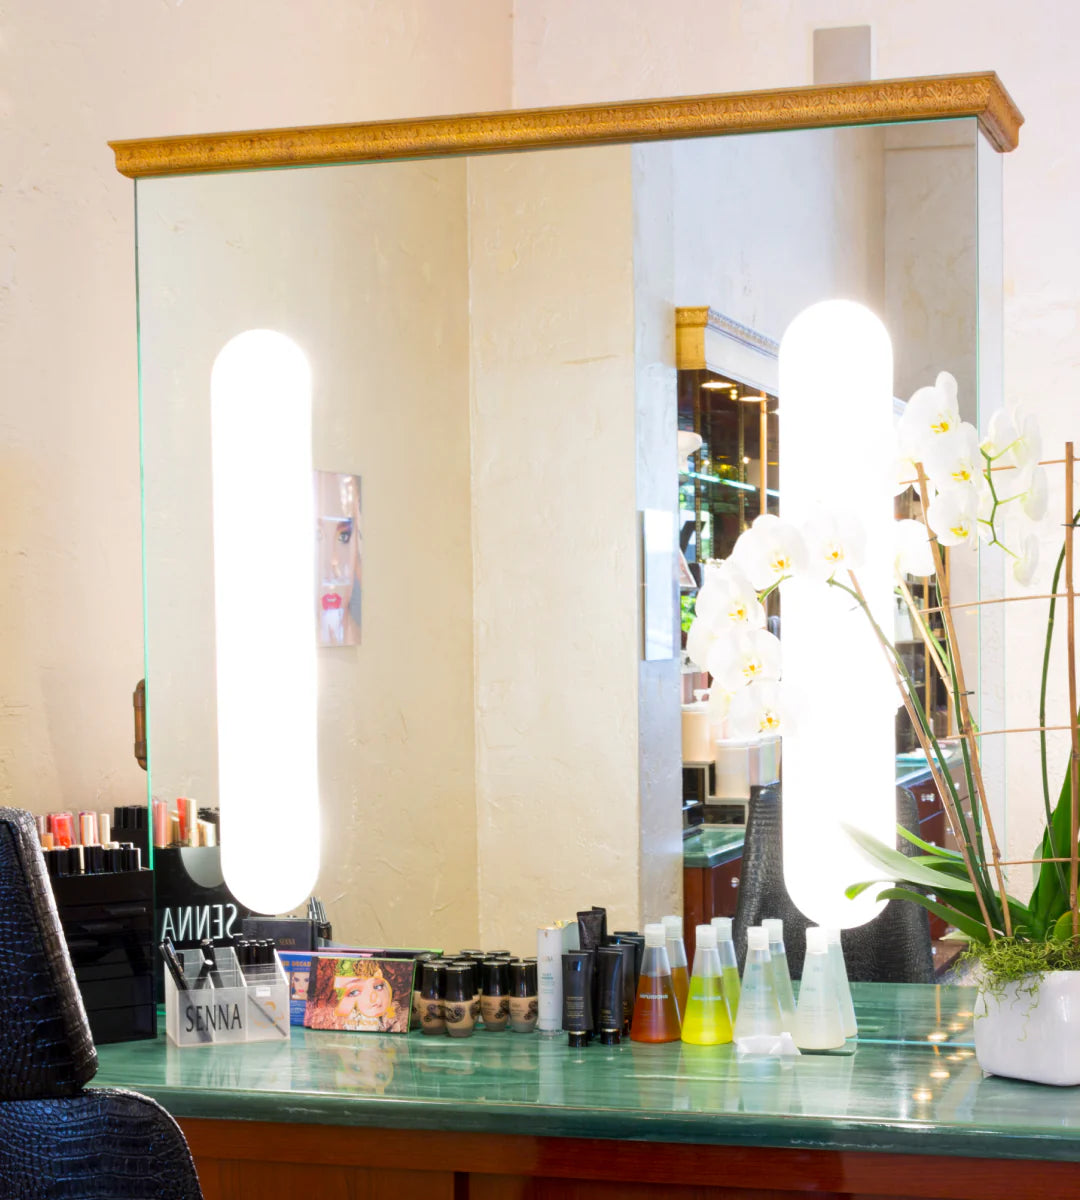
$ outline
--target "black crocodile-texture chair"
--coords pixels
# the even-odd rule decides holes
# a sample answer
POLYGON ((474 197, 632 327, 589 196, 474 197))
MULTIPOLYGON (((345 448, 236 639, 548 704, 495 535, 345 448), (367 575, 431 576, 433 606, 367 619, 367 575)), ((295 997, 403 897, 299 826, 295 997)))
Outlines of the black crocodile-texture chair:
POLYGON ((7 1200, 203 1200, 184 1134, 158 1103, 130 1091, 84 1087, 96 1071, 97 1057, 53 899, 33 818, 26 812, 0 807, 0 1196, 7 1200))
MULTIPOLYGON (((784 922, 784 942, 792 977, 801 978, 805 949, 805 930, 810 923, 790 898, 783 877, 781 785, 752 788, 733 934, 740 966, 745 962, 747 927, 760 924, 765 917, 780 917, 784 922)), ((890 900, 880 914, 861 927, 842 930, 841 939, 849 977, 853 981, 932 983, 935 975, 927 911, 912 902, 890 900)), ((907 789, 897 788, 897 814, 899 823, 910 830, 919 827, 915 797, 907 789)), ((919 853, 909 842, 897 838, 897 848, 907 854, 919 853)))

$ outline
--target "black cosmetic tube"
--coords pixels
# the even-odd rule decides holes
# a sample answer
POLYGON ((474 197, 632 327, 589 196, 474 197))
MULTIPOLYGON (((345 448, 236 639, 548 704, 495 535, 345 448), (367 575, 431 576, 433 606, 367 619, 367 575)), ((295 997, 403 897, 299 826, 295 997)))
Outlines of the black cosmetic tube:
POLYGON ((571 1047, 582 1047, 586 1045, 593 1027, 592 995, 595 954, 589 951, 573 951, 562 954, 563 976, 563 1030, 568 1033, 568 1040, 571 1047))
POLYGON ((607 945, 609 938, 607 920, 607 909, 599 906, 593 906, 592 911, 601 915, 600 945, 607 945))
POLYGON ((612 936, 612 940, 617 944, 632 944, 635 948, 634 974, 635 988, 635 996, 644 952, 644 936, 636 932, 616 931, 612 936))
POLYGON ((582 951, 597 950, 602 943, 602 936, 606 915, 602 910, 591 909, 586 911, 580 911, 576 914, 579 927, 580 948, 582 951))
POLYGON ((637 982, 635 975, 636 948, 632 943, 623 941, 611 944, 604 949, 613 950, 617 949, 623 954, 623 1033, 628 1035, 636 998, 637 982))
POLYGON ((618 1041, 624 1027, 624 973, 626 966, 625 947, 621 946, 602 947, 597 953, 597 970, 599 999, 597 1015, 597 1028, 602 1036, 606 1035, 613 1041, 618 1041))

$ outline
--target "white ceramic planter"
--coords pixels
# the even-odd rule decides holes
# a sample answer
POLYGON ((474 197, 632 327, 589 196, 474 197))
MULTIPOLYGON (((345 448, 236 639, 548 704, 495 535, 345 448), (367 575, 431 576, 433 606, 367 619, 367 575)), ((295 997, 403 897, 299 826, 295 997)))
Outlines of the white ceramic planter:
POLYGON ((1080 1085, 1080 972, 1055 971, 1043 976, 1033 997, 1026 992, 1026 984, 1006 984, 999 997, 980 990, 976 1003, 974 1026, 976 1057, 981 1068, 991 1074, 1059 1086, 1080 1085))

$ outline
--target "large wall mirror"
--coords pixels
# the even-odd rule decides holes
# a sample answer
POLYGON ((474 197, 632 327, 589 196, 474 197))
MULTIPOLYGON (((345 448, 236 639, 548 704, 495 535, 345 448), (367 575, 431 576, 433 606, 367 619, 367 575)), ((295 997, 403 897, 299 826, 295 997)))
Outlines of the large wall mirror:
MULTIPOLYGON (((676 309, 697 306, 775 342, 806 305, 835 296, 863 301, 886 322, 895 343, 895 395, 902 399, 943 369, 957 376, 966 417, 977 419, 999 405, 1000 151, 1014 144, 1019 117, 992 75, 565 112, 328 130, 116 145, 120 168, 136 177, 150 789, 155 796, 218 800, 209 380, 217 355, 236 334, 259 328, 287 334, 311 363, 314 468, 360 479, 346 506, 332 486, 319 505, 326 559, 312 575, 311 639, 318 637, 317 603, 325 599, 329 642, 348 613, 360 636, 317 650, 322 863, 316 888, 342 937, 387 945, 530 947, 535 926, 605 903, 617 929, 680 907, 683 850, 679 656, 646 661, 642 649, 641 512, 679 510, 676 309)), ((714 327, 704 369, 743 380, 754 349, 714 327)), ((279 589, 281 564, 271 555, 248 581, 253 614, 279 589)), ((257 527, 278 484, 272 469, 247 478, 249 522, 257 527)), ((1000 702, 1000 666, 985 666, 984 703, 1000 702)))

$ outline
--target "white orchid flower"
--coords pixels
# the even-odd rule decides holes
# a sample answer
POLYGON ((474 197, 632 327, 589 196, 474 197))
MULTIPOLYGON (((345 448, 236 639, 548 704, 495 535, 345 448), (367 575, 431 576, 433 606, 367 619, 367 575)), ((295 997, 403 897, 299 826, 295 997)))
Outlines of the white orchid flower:
POLYGON ((928 577, 935 574, 935 563, 928 531, 923 522, 909 519, 895 521, 895 568, 900 575, 920 577, 928 577))
POLYGON ((1012 571, 1015 581, 1022 586, 1030 585, 1039 561, 1039 545, 1038 540, 1034 534, 1027 534, 1022 538, 1020 555, 1012 562, 1012 571))
POLYGON ((695 609, 696 615, 706 620, 715 633, 721 634, 729 624, 749 628, 762 628, 766 622, 766 614, 753 586, 741 568, 730 559, 717 566, 707 568, 703 585, 698 594, 695 609))
POLYGON ((707 666, 709 655, 718 637, 709 621, 700 616, 696 615, 687 633, 686 648, 687 656, 693 664, 702 670, 707 670, 707 666))
POLYGON ((917 496, 918 493, 918 469, 914 459, 899 452, 896 457, 894 471, 894 496, 903 495, 909 487, 913 487, 917 496))
POLYGON ((781 580, 805 570, 807 558, 806 548, 802 536, 794 525, 770 514, 762 514, 740 536, 735 545, 732 557, 755 588, 762 590, 772 587, 781 580))
POLYGON ((934 386, 920 388, 912 395, 898 424, 897 429, 902 455, 924 463, 935 439, 955 429, 960 423, 956 379, 945 371, 938 375, 934 386))
POLYGON ((838 571, 859 569, 864 564, 866 544, 865 534, 855 518, 841 514, 820 514, 808 520, 803 530, 808 553, 808 569, 810 573, 823 579, 831 579, 838 571))
POLYGON ((1035 467, 1040 460, 1042 448, 1041 435, 1036 418, 1032 415, 1023 415, 1018 412, 1013 412, 1018 434, 1010 448, 1009 457, 1014 465, 1022 471, 1035 467))
POLYGON ((940 436, 934 438, 927 451, 924 461, 924 467, 929 478, 938 489, 954 485, 972 484, 982 477, 984 460, 980 452, 977 432, 974 426, 966 422, 960 422, 957 426, 940 436))
POLYGON ((781 652, 779 638, 761 629, 725 635, 717 639, 709 655, 708 669, 716 684, 722 689, 735 693, 754 680, 780 678, 781 652))
POLYGON ((992 459, 997 459, 1006 453, 1018 437, 1018 433, 1012 410, 1000 409, 991 416, 987 435, 981 443, 981 450, 992 459))
POLYGON ((734 694, 718 686, 715 681, 709 691, 708 704, 708 721, 711 726, 723 725, 731 708, 734 694))
POLYGON ((746 738, 782 732, 782 704, 781 685, 771 680, 754 681, 736 694, 732 701, 728 715, 728 730, 731 737, 746 738))
POLYGON ((1045 468, 1036 465, 1032 470, 1027 490, 1022 495, 1020 501, 1022 511, 1031 521, 1040 521, 1045 514, 1048 502, 1048 486, 1045 468))
POLYGON ((942 546, 976 545, 978 537, 978 491, 972 486, 946 488, 939 492, 929 504, 927 512, 927 521, 942 546))

